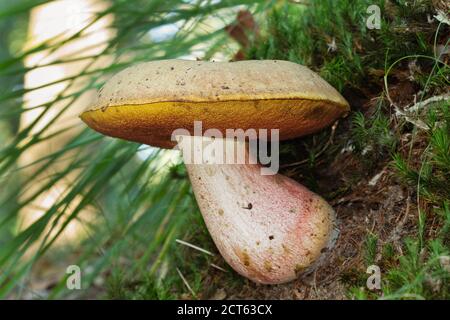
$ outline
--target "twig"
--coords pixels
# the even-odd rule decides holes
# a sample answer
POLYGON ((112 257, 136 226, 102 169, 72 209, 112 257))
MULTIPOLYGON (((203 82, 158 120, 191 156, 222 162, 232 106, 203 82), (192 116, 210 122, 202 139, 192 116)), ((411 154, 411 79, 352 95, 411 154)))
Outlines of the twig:
POLYGON ((416 112, 430 104, 435 102, 448 100, 450 99, 450 95, 449 93, 441 95, 431 97, 423 101, 415 103, 414 105, 406 109, 408 112, 413 113, 411 112, 416 112))
POLYGON ((403 116, 406 121, 411 123, 421 129, 425 130, 429 130, 429 128, 422 120, 418 119, 413 119, 412 117, 413 113, 416 113, 428 105, 435 102, 449 100, 450 98, 450 94, 443 94, 445 95, 435 96, 431 97, 423 101, 418 102, 408 108, 405 108, 406 111, 402 110, 388 97, 388 99, 392 106, 394 106, 395 110, 397 116, 403 116))
POLYGON ((417 119, 417 120, 410 117, 407 113, 403 111, 394 104, 391 105, 394 106, 396 114, 396 116, 401 116, 408 122, 423 130, 427 130, 429 129, 427 125, 421 120, 417 119))

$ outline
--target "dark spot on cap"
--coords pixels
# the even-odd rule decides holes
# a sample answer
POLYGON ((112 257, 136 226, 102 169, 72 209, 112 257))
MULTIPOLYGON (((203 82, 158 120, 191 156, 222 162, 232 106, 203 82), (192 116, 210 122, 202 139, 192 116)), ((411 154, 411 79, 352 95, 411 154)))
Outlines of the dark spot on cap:
POLYGON ((252 203, 248 203, 247 206, 241 207, 248 210, 251 210, 253 207, 252 203))
POLYGON ((273 234, 272 236, 271 234, 269 237, 269 240, 273 240, 274 238, 273 234))

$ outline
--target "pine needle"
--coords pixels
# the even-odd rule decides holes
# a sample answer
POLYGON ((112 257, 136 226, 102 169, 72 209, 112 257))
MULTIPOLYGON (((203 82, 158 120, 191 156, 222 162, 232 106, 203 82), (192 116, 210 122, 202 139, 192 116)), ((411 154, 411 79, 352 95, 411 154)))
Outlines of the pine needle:
POLYGON ((182 240, 178 239, 174 240, 178 243, 194 249, 206 254, 211 255, 209 256, 214 256, 214 254, 207 250, 192 244, 182 240))

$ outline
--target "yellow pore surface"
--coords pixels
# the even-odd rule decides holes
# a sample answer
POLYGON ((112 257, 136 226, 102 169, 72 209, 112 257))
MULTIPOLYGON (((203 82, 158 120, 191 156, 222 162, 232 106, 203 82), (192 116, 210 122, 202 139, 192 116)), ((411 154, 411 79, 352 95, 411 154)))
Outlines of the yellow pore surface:
POLYGON ((270 129, 280 129, 280 140, 289 139, 309 134, 317 131, 332 124, 335 120, 348 112, 348 106, 339 105, 333 102, 324 100, 290 99, 237 100, 206 102, 160 102, 145 104, 111 106, 105 108, 85 111, 81 116, 82 120, 95 130, 106 135, 164 148, 171 148, 176 144, 170 140, 174 130, 182 128, 188 130, 194 135, 194 121, 202 121, 203 131, 209 129, 219 129, 225 137, 226 129, 270 129))

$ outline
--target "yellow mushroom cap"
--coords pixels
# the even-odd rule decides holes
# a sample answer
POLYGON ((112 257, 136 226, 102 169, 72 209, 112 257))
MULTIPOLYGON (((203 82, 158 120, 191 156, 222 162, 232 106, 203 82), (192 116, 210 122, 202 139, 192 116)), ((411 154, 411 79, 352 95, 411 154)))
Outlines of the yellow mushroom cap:
POLYGON ((112 77, 98 93, 97 98, 93 105, 81 115, 81 119, 95 130, 106 135, 160 147, 169 148, 175 144, 171 140, 172 131, 182 128, 189 130, 193 134, 194 121, 202 121, 203 129, 217 129, 224 133, 226 129, 279 129, 282 140, 310 134, 329 125, 349 111, 349 104, 336 90, 318 75, 306 67, 292 62, 277 60, 253 60, 234 62, 211 62, 180 60, 162 60, 148 62, 129 67, 112 77))

